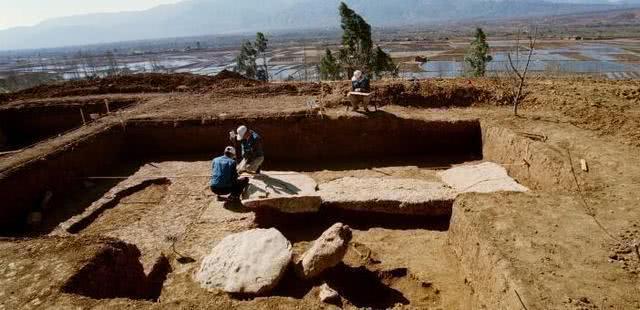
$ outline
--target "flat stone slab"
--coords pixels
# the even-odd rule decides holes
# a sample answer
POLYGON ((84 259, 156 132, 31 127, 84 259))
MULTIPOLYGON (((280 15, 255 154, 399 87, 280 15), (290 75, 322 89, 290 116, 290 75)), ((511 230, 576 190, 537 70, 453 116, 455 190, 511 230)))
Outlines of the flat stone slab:
POLYGON ((430 216, 438 216, 450 214, 453 203, 457 193, 442 183, 411 179, 381 178, 362 178, 346 177, 320 185, 320 194, 323 202, 323 206, 353 211, 374 212, 380 213, 430 216))
POLYGON ((268 229, 255 229, 227 236, 213 248, 209 255, 204 258, 199 270, 195 275, 195 279, 204 289, 219 289, 229 293, 263 294, 268 292, 276 286, 283 275, 292 258, 292 247, 289 241, 275 228, 268 229))
POLYGON ((530 190, 521 185, 509 176, 505 168, 495 163, 489 162, 485 162, 474 165, 467 165, 455 167, 438 173, 443 182, 450 186, 460 193, 476 192, 481 193, 487 193, 504 191, 517 192, 525 192, 530 190))
POLYGON ((317 191, 318 184, 310 177, 300 173, 292 172, 271 172, 265 171, 260 174, 253 176, 250 180, 249 185, 242 198, 242 202, 245 207, 255 209, 265 209, 276 210, 285 213, 308 213, 320 211, 321 199, 317 191))

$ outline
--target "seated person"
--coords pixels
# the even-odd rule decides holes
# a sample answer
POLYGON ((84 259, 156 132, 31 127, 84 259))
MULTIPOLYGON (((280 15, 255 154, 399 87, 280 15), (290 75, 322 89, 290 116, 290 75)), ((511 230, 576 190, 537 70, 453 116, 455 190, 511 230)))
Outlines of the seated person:
POLYGON ((368 107, 370 98, 368 94, 371 90, 370 89, 370 84, 369 80, 360 70, 356 70, 353 75, 352 80, 352 92, 363 93, 365 94, 356 94, 350 93, 349 97, 351 102, 352 107, 354 111, 358 110, 361 104, 368 113, 368 107))
POLYGON ((238 172, 260 173, 260 168, 264 161, 264 153, 262 145, 262 139, 259 134, 243 125, 238 128, 235 136, 237 140, 241 144, 242 156, 242 160, 238 166, 238 172))
POLYGON ((225 148, 224 155, 214 159, 212 163, 212 175, 210 183, 210 190, 219 197, 225 195, 229 195, 229 199, 234 200, 239 200, 241 195, 249 184, 249 178, 238 178, 238 173, 236 169, 236 162, 235 160, 236 152, 234 147, 229 146, 225 148))

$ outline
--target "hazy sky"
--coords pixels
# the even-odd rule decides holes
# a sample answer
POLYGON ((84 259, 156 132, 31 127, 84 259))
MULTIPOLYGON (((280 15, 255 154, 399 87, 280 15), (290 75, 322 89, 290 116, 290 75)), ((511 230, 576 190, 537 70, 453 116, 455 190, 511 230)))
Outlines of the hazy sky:
POLYGON ((180 2, 180 0, 0 0, 0 30, 18 26, 27 26, 34 25, 44 20, 51 18, 89 13, 126 11, 147 9, 158 5, 172 3, 180 2))

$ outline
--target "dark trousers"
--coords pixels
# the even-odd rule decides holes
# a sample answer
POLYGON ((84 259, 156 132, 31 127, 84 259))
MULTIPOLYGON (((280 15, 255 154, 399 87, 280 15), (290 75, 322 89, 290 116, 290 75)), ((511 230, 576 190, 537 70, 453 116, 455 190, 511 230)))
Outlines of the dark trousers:
POLYGON ((235 197, 239 197, 248 185, 249 183, 249 178, 246 177, 237 179, 231 187, 225 187, 223 188, 211 186, 210 188, 212 192, 219 196, 224 195, 230 195, 235 197))

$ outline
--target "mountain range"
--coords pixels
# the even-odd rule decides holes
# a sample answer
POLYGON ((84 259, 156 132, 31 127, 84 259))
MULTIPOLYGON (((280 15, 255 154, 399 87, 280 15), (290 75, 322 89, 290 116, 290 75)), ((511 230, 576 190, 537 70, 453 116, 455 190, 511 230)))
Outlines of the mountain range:
MULTIPOLYGON (((340 0, 186 0, 179 3, 159 6, 145 11, 91 14, 51 19, 34 26, 13 28, 0 31, 0 50, 40 48, 91 44, 121 41, 220 34, 301 29, 334 29, 339 27, 338 7, 340 0)), ((632 0, 624 2, 614 2, 595 0, 585 0, 581 2, 551 2, 542 0, 350 0, 346 2, 375 27, 444 23, 455 22, 473 19, 496 20, 518 17, 525 17, 599 11, 640 5, 640 0, 632 0)))

